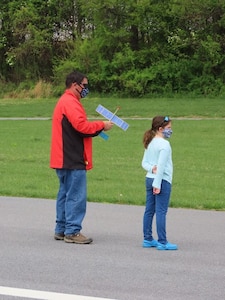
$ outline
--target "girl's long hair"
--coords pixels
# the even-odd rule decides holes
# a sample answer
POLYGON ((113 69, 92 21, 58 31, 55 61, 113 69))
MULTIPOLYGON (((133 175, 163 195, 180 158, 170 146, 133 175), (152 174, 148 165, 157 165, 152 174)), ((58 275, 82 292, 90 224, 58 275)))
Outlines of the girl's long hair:
POLYGON ((161 116, 155 116, 152 121, 152 127, 144 133, 143 140, 144 147, 146 150, 149 144, 155 136, 160 127, 164 128, 171 120, 167 117, 161 116))

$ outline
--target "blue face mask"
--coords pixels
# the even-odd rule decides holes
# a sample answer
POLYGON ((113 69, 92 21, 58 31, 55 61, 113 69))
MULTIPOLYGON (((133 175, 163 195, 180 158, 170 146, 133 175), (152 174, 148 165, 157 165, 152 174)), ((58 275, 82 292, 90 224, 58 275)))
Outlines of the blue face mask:
POLYGON ((164 138, 170 138, 172 134, 172 129, 168 128, 166 128, 162 131, 164 138))
POLYGON ((82 88, 81 93, 80 91, 81 98, 83 98, 87 96, 89 92, 89 90, 86 86, 86 88, 82 88))

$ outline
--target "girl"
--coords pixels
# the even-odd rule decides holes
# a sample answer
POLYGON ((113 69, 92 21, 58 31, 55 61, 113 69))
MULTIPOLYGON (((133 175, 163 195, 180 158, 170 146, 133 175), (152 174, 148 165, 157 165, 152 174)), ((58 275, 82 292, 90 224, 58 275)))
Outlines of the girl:
POLYGON ((159 250, 176 250, 178 249, 177 245, 169 243, 166 236, 166 216, 169 204, 173 170, 171 144, 165 139, 169 139, 172 133, 170 117, 157 116, 152 119, 152 125, 151 129, 146 131, 143 138, 143 142, 145 150, 142 162, 142 167, 147 171, 146 178, 146 204, 143 222, 143 235, 144 233, 143 247, 155 247, 159 250), (156 214, 156 224, 158 237, 158 241, 154 240, 152 234, 152 223, 155 212, 156 214))

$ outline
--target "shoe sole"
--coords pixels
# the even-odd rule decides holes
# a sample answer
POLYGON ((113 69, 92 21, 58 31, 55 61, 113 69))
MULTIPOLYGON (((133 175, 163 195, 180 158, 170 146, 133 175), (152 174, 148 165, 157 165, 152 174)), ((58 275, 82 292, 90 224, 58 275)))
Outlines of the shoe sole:
POLYGON ((145 248, 153 248, 158 246, 158 243, 157 242, 151 243, 153 242, 148 243, 144 241, 143 240, 142 247, 145 248))
POLYGON ((83 244, 89 244, 93 242, 93 240, 91 239, 86 240, 82 242, 83 241, 76 241, 71 239, 65 238, 64 237, 64 241, 67 243, 83 244))
POLYGON ((142 245, 143 248, 156 248, 158 246, 156 245, 149 245, 151 246, 147 245, 142 245))
POLYGON ((64 239, 64 237, 62 237, 54 236, 55 241, 56 240, 60 240, 63 241, 64 239))
POLYGON ((177 248, 158 248, 157 246, 157 250, 162 251, 174 251, 179 249, 177 248))

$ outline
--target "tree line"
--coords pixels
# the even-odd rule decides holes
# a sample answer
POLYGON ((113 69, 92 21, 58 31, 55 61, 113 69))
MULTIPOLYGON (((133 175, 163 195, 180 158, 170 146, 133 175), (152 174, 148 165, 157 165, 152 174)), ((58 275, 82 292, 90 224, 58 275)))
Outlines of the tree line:
POLYGON ((221 95, 225 93, 225 0, 131 0, 127 1, 109 0, 45 0, 1 0, 0 15, 0 82, 27 85, 41 80, 52 83, 56 87, 55 92, 61 90, 64 83, 65 75, 73 69, 78 69, 88 76, 92 91, 99 93, 121 94, 127 96, 142 96, 151 94, 188 93, 221 95))

